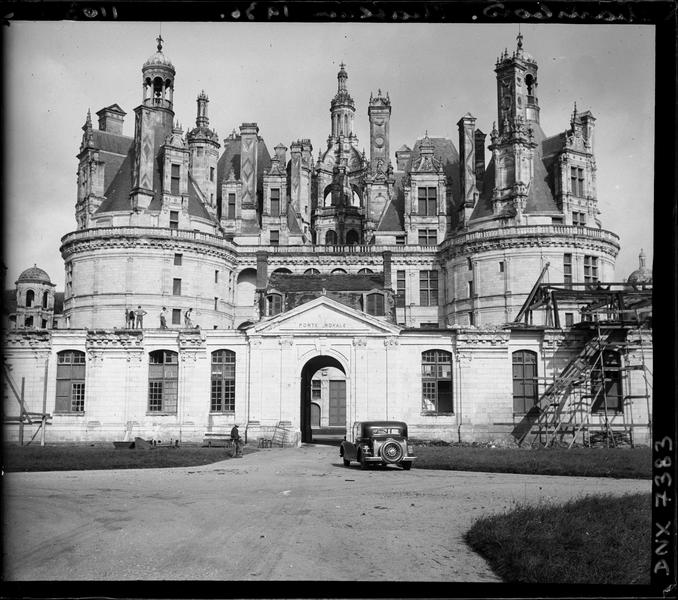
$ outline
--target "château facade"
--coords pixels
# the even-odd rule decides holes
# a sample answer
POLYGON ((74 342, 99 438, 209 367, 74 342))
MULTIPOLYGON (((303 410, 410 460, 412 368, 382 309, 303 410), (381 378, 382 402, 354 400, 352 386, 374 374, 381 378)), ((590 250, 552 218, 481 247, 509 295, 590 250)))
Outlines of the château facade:
MULTIPOLYGON (((307 137, 269 149, 256 122, 243 123, 222 141, 210 125, 207 93, 198 94, 195 127, 183 132, 173 110, 176 71, 158 39, 157 51, 141 66, 141 103, 134 110, 134 134, 124 135, 125 110, 115 103, 98 110, 96 128, 88 111, 78 155, 76 229, 62 237, 65 283, 62 314, 50 311, 44 328, 16 319, 6 338, 7 356, 17 388, 25 389, 24 410, 49 413, 53 440, 116 440, 125 432, 148 437, 197 441, 241 423, 251 440, 268 436, 281 421, 303 441, 312 441, 314 430, 327 427, 342 431, 355 420, 393 418, 407 421, 414 437, 464 441, 506 438, 536 403, 548 385, 588 344, 586 332, 569 329, 582 319, 576 305, 559 304, 561 329, 535 311, 531 327, 510 326, 546 268, 551 280, 573 285, 613 281, 619 238, 602 227, 597 201, 593 114, 574 109, 567 129, 548 137, 540 127, 538 62, 525 51, 521 34, 514 53, 503 52, 496 62, 497 118, 487 137, 469 112, 458 120, 459 141, 424 134, 410 145, 390 141, 391 97, 379 90, 368 99, 369 155, 360 151, 353 123, 359 118, 346 67, 340 65, 325 146, 316 151, 307 137), (142 327, 128 325, 128 314, 139 307, 146 313, 142 327), (164 308, 168 327, 159 327, 164 308)), ((614 400, 592 403, 589 424, 610 423, 608 409, 627 423, 626 410, 634 410, 636 440, 649 438, 650 404, 627 407, 621 395, 644 385, 640 373, 631 371, 616 383, 614 400)), ((21 284, 40 274, 44 309, 53 309, 53 285, 46 274, 28 270, 21 284)), ((651 364, 651 341, 641 337, 625 362, 640 354, 651 364)), ((27 307, 19 291, 17 306, 27 307)))
MULTIPOLYGON (((166 305, 174 325, 181 325, 181 312, 192 306, 196 321, 204 328, 232 328, 272 316, 266 290, 270 273, 313 274, 383 272, 395 295, 395 322, 408 327, 500 324, 512 320, 546 263, 550 263, 551 280, 589 282, 613 280, 619 237, 601 227, 597 205, 592 113, 574 111, 567 130, 547 137, 539 126, 538 63, 523 49, 520 35, 514 54, 503 53, 496 62, 498 113, 489 138, 490 161, 485 165, 486 137, 470 113, 458 120, 458 147, 449 139, 424 136, 390 154, 391 98, 380 90, 369 98, 367 113, 370 126, 369 157, 359 151, 354 126, 357 105, 349 93, 348 74, 343 63, 337 76, 337 91, 330 103, 329 137, 316 156, 309 138, 276 145, 271 153, 255 123, 244 123, 220 143, 208 117, 209 98, 203 91, 197 97, 196 127, 184 133, 176 124, 173 106, 175 69, 158 42, 158 50, 143 64, 141 104, 135 109, 134 137, 123 135, 124 111, 115 103, 98 111, 98 129, 88 113, 78 160, 77 229, 64 237, 61 250, 66 270, 64 313, 71 327, 121 327, 125 309, 139 305, 155 316, 166 305)), ((285 297, 273 303, 277 310, 285 311, 285 297)))

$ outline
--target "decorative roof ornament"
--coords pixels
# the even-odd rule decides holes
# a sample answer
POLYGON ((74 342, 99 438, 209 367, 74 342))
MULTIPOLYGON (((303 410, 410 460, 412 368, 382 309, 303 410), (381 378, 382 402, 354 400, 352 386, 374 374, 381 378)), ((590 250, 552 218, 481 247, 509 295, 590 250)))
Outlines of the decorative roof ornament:
POLYGON ((82 126, 83 134, 81 145, 81 150, 88 147, 93 148, 94 147, 93 134, 93 129, 91 115, 91 111, 92 110, 88 109, 85 124, 82 126))
POLYGON ((162 42, 164 41, 160 33, 157 39, 156 37, 157 45, 157 50, 158 52, 162 52, 162 42))
POLYGON ((653 278, 651 269, 647 268, 646 263, 646 256, 642 248, 639 255, 639 268, 631 273, 626 281, 631 284, 647 284, 652 283, 653 278))

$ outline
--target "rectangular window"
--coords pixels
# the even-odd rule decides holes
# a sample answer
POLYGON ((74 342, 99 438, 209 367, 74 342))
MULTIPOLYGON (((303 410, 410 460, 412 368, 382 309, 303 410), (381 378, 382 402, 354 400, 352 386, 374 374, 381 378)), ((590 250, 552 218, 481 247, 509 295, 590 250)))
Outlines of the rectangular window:
POLYGON ((499 261, 499 272, 502 273, 505 271, 505 265, 504 261, 499 261))
POLYGON ((214 167, 210 167, 210 181, 213 182, 214 182, 214 179, 215 171, 214 167))
POLYGON ((162 411, 162 399, 163 381, 149 381, 149 412, 158 412, 162 411))
POLYGON ((177 211, 170 211, 169 224, 170 229, 178 229, 179 225, 179 212, 177 211))
POLYGON ((567 253, 563 255, 563 265, 564 283, 568 286, 573 282, 572 273, 572 254, 567 253))
POLYGON ((474 313, 473 311, 469 311, 468 314, 469 325, 471 326, 475 326, 475 318, 474 313))
POLYGON ((419 229, 418 232, 418 241, 419 245, 437 245, 437 233, 435 229, 419 229))
POLYGON ((565 323, 566 327, 569 327, 573 326, 574 322, 574 314, 570 312, 566 312, 565 315, 565 323))
POLYGON ((177 296, 182 294, 181 293, 181 286, 182 280, 179 278, 174 278, 173 281, 173 295, 177 296))
POLYGON ((576 212, 576 211, 572 213, 572 222, 574 226, 585 226, 586 224, 586 213, 582 212, 576 212))
POLYGON ((276 188, 272 188, 270 191, 270 197, 271 213, 270 211, 271 216, 280 216, 280 189, 276 188))
POLYGON ((438 306, 438 272, 434 270, 430 271, 420 271, 420 306, 438 306))
POLYGON ((380 293, 373 293, 367 295, 366 300, 366 312, 371 315, 378 316, 384 316, 384 296, 380 293))
POLYGON ((220 350, 212 353, 211 378, 211 412, 234 412, 235 408, 235 353, 227 350, 220 350))
POLYGON ((406 272, 403 270, 398 270, 396 273, 396 307, 405 307, 406 283, 406 272))
POLYGON ((171 185, 170 190, 171 194, 179 195, 180 191, 180 165, 176 164, 171 164, 171 185))
POLYGON ((214 310, 217 311, 218 309, 218 297, 214 297, 214 310))
POLYGON ((584 257, 584 283, 594 283, 598 281, 598 257, 586 255, 584 257))
POLYGON ((468 286, 468 298, 473 298, 474 294, 474 284, 473 280, 471 280, 467 282, 468 286))
POLYGON ((434 187, 420 187, 418 190, 418 214, 424 216, 437 216, 437 189, 434 187))
POLYGON ((584 182, 584 172, 583 168, 579 168, 577 169, 578 179, 578 195, 581 197, 585 197, 584 182))
POLYGON ((271 230, 270 233, 270 244, 273 245, 279 245, 279 231, 277 230, 271 230))
POLYGON ((182 265, 182 261, 183 255, 179 253, 175 253, 174 256, 174 265, 176 266, 180 266, 182 265))
POLYGON ((236 197, 235 193, 228 193, 227 214, 227 219, 235 219, 236 197))
POLYGON ((623 407, 622 396, 621 365, 620 354, 613 350, 604 350, 602 356, 598 356, 591 372, 590 378, 592 402, 592 413, 621 412, 623 407))
POLYGON ((431 350, 422 353, 422 414, 450 414, 454 413, 452 390, 452 372, 451 353, 439 350, 431 350))
POLYGON ((318 378, 312 381, 311 394, 311 399, 318 401, 321 399, 321 382, 318 378))
POLYGON ((181 309, 172 309, 172 324, 176 325, 180 325, 181 323, 181 309))
POLYGON ((405 245, 405 236, 401 235, 397 235, 399 236, 396 236, 396 245, 405 245))
POLYGON ((214 275, 214 282, 217 283, 219 282, 219 270, 215 270, 214 275))

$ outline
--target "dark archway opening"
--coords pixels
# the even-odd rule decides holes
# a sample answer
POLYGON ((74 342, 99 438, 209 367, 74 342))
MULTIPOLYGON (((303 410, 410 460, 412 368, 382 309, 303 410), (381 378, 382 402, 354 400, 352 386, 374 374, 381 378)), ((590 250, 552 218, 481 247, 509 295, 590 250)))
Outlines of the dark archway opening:
POLYGON ((315 374, 324 369, 334 368, 346 375, 344 368, 338 360, 330 356, 318 356, 309 360, 301 370, 301 414, 300 423, 302 443, 319 443, 338 444, 345 435, 346 429, 347 386, 345 379, 332 379, 328 381, 327 397, 320 403, 317 398, 312 398, 312 382, 315 374), (321 421, 319 412, 326 401, 326 418, 321 421))

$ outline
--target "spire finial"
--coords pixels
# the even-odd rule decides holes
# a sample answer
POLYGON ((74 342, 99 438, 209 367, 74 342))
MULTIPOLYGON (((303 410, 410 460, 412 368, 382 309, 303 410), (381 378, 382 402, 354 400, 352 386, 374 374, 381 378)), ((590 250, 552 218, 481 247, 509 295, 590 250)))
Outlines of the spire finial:
POLYGON ((164 41, 160 33, 159 35, 156 39, 157 43, 157 48, 158 52, 162 52, 162 42, 164 41))

